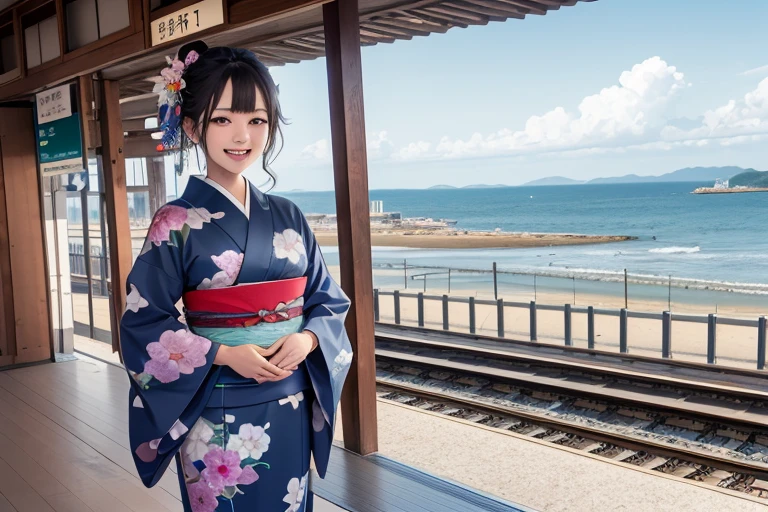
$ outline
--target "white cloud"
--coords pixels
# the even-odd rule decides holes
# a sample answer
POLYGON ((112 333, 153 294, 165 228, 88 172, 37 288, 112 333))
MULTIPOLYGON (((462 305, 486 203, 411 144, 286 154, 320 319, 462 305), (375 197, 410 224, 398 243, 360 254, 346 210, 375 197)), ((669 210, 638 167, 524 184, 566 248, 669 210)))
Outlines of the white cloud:
POLYGON ((305 159, 322 160, 329 160, 331 155, 330 150, 330 144, 328 139, 322 139, 305 147, 301 152, 301 158, 305 159))
POLYGON ((748 76, 758 74, 768 74, 768 65, 764 65, 764 66, 757 67, 740 73, 740 75, 744 76, 748 76))
MULTIPOLYGON (((394 154, 394 145, 389 139, 386 131, 368 133, 366 137, 367 154, 369 160, 376 160, 388 158, 394 154)), ((301 152, 301 158, 304 159, 326 161, 330 161, 332 156, 331 149, 331 144, 329 139, 321 139, 303 148, 301 152)))
POLYGON ((466 140, 442 137, 432 152, 426 142, 413 143, 395 152, 403 159, 456 159, 469 157, 512 156, 534 153, 547 153, 564 156, 582 156, 609 153, 621 153, 631 150, 654 151, 667 151, 681 147, 701 147, 713 144, 724 146, 756 142, 768 138, 768 78, 761 81, 756 88, 742 98, 705 112, 698 120, 673 119, 673 103, 680 92, 691 85, 677 69, 658 57, 652 57, 622 73, 617 84, 583 99, 574 114, 559 106, 541 115, 533 115, 526 121, 524 129, 516 131, 505 129, 486 135, 475 133, 466 140), (413 150, 415 144, 421 144, 424 150, 413 150))
POLYGON ((490 135, 474 134, 466 141, 443 136, 431 155, 423 151, 399 151, 406 158, 455 158, 536 152, 549 152, 598 147, 616 148, 624 146, 639 139, 653 139, 666 123, 671 104, 679 92, 690 85, 682 74, 659 57, 652 57, 620 74, 617 85, 602 89, 599 93, 584 98, 579 105, 576 112, 570 113, 564 107, 559 106, 541 115, 533 115, 526 121, 524 129, 516 131, 504 129, 490 135))

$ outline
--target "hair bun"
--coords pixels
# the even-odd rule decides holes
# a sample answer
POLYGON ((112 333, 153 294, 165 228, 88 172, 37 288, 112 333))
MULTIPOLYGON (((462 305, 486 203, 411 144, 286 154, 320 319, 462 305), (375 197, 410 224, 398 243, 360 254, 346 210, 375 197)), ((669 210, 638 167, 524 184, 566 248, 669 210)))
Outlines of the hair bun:
POLYGON ((195 51, 198 55, 202 55, 205 51, 209 50, 207 44, 201 40, 197 40, 185 44, 179 49, 178 54, 178 58, 181 62, 185 62, 187 56, 190 52, 195 51))

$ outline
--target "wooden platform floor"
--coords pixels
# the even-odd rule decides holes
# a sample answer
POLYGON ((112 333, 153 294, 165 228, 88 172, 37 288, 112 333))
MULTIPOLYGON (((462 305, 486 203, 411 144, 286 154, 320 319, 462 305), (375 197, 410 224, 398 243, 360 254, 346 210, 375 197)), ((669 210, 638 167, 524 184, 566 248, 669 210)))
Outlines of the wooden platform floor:
MULTIPOLYGON (((75 361, 34 366, 0 372, 0 512, 182 512, 176 475, 169 470, 154 489, 146 489, 137 477, 129 448, 127 425, 127 377, 122 369, 85 357, 75 361)), ((335 512, 344 510, 317 498, 315 509, 319 512, 335 512)))

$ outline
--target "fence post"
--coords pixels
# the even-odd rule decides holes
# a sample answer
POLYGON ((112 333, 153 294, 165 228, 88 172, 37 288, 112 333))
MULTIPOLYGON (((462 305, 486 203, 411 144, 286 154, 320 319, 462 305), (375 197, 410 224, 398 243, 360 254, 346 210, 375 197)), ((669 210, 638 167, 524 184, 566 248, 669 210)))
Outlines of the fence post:
POLYGON ((374 289, 374 318, 375 322, 379 322, 380 320, 379 298, 379 289, 374 289))
POLYGON ((475 304, 475 297, 471 296, 469 298, 469 330, 471 334, 475 334, 476 330, 475 304))
POLYGON ((664 311, 662 315, 662 358, 671 358, 671 346, 672 324, 672 316, 670 311, 664 311))
POLYGON ((758 342, 757 365, 757 370, 763 370, 765 365, 766 351, 766 317, 760 316, 758 323, 758 342))
POLYGON ((629 308, 628 307, 628 278, 627 269, 624 269, 624 285, 625 305, 625 309, 629 308))
POLYGON ((588 349, 594 349, 595 343, 595 320, 594 307, 589 305, 587 313, 588 345, 588 349))
POLYGON ((620 353, 628 353, 627 329, 628 317, 628 313, 626 308, 622 308, 620 312, 620 353))
POLYGON ((571 317, 571 304, 565 304, 564 311, 564 330, 565 346, 572 346, 571 317))
POLYGON ((394 293, 394 308, 395 324, 398 325, 400 324, 400 294, 399 290, 395 290, 394 293))
POLYGON ((423 292, 418 292, 418 327, 424 327, 424 296, 423 292))
POLYGON ((498 337, 502 338, 505 337, 504 320, 504 299, 497 299, 497 323, 498 337))
POLYGON ((716 364, 716 334, 717 318, 715 314, 708 314, 708 332, 707 355, 707 364, 716 364))
POLYGON ((404 288, 407 289, 407 259, 404 259, 404 288))
POLYGON ((449 326, 448 305, 448 296, 443 294, 442 301, 443 323, 443 330, 449 330, 449 326))
POLYGON ((537 341, 537 321, 536 302, 531 300, 530 305, 530 341, 537 341))
POLYGON ((497 274, 497 266, 496 262, 493 262, 493 277, 494 293, 494 297, 497 301, 498 299, 498 295, 497 274))

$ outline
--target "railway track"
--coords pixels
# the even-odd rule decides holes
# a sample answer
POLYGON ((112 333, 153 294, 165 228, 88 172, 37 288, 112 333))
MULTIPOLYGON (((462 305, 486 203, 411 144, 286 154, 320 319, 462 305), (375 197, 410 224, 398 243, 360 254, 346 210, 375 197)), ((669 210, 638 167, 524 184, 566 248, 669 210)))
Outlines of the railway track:
POLYGON ((707 374, 707 369, 684 368, 685 378, 670 376, 669 372, 627 370, 625 365, 595 364, 578 357, 566 360, 491 349, 450 336, 440 339, 419 339, 412 333, 376 331, 377 380, 380 398, 460 418, 594 454, 616 461, 748 494, 761 500, 768 500, 768 391, 760 386, 761 376, 748 371, 718 369, 707 374))

